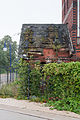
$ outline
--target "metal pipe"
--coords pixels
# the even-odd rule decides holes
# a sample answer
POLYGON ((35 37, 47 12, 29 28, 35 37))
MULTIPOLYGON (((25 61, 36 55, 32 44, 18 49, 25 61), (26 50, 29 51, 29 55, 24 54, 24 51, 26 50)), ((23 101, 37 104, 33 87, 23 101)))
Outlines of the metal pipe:
POLYGON ((30 95, 29 91, 30 79, 29 75, 30 71, 30 66, 28 64, 28 100, 30 95))
POLYGON ((77 37, 79 37, 80 35, 80 0, 77 0, 77 37))
POLYGON ((10 83, 11 81, 11 44, 9 44, 10 56, 10 83))

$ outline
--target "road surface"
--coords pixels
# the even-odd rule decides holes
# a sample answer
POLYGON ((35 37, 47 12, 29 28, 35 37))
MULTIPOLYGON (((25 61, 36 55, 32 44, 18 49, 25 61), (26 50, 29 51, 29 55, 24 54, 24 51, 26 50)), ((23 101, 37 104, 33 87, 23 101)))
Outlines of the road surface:
POLYGON ((0 110, 0 120, 43 120, 45 119, 41 118, 29 115, 22 114, 20 113, 12 112, 5 110, 0 110))
POLYGON ((76 114, 72 112, 64 111, 50 110, 49 108, 44 106, 44 104, 37 103, 33 102, 31 102, 28 100, 18 100, 11 98, 0 98, 0 120, 80 120, 80 115, 76 114))
POLYGON ((42 114, 46 114, 44 112, 38 115, 36 114, 31 114, 31 112, 27 113, 27 110, 26 113, 22 112, 18 111, 20 112, 11 110, 5 109, 0 109, 0 120, 80 120, 79 118, 74 118, 66 116, 56 115, 53 114, 51 117, 49 114, 49 117, 47 112, 46 116, 44 115, 43 117, 42 114), (52 118, 52 116, 53 116, 53 117, 52 118))

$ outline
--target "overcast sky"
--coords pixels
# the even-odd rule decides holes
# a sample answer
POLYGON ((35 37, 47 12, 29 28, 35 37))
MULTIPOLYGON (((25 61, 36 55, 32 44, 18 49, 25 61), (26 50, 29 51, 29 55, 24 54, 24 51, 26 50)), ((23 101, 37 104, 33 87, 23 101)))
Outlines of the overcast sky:
POLYGON ((15 40, 19 42, 20 37, 18 36, 21 36, 16 34, 21 32, 21 30, 22 24, 35 23, 46 23, 44 24, 48 23, 55 24, 62 23, 62 18, 61 20, 62 14, 61 15, 62 10, 61 5, 62 5, 61 1, 63 0, 0 0, 0 39, 4 37, 5 35, 9 35, 11 36, 13 40, 15 40))

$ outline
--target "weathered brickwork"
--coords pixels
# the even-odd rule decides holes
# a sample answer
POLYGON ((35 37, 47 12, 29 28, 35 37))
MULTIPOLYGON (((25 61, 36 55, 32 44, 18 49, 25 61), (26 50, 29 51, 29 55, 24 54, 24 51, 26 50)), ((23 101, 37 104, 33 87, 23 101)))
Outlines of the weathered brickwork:
POLYGON ((70 54, 73 50, 72 42, 70 41, 69 32, 66 24, 23 24, 21 33, 19 49, 19 55, 27 53, 28 57, 33 56, 33 59, 38 60, 40 60, 40 62, 47 62, 49 60, 52 62, 56 60, 61 59, 69 58, 70 56, 70 54))

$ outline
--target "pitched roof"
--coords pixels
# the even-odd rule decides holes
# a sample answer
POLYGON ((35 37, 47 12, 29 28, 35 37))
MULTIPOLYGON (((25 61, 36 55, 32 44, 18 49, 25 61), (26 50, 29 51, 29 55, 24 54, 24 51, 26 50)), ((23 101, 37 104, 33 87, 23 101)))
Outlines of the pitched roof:
POLYGON ((38 49, 36 48, 40 49, 38 48, 52 48, 52 45, 56 44, 60 44, 62 47, 67 48, 71 51, 73 50, 72 42, 71 41, 69 35, 68 29, 66 24, 23 24, 22 27, 20 41, 19 48, 19 52, 23 51, 21 50, 23 49, 34 48, 38 49))

